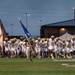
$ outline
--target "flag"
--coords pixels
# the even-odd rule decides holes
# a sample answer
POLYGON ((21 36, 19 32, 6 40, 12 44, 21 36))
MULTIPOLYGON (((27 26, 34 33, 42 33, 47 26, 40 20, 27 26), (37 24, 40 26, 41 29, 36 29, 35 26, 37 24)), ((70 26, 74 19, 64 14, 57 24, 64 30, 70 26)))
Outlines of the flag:
POLYGON ((27 38, 31 38, 31 35, 27 29, 24 25, 20 19, 20 23, 22 27, 27 38))
POLYGON ((33 51, 32 46, 29 39, 27 38, 31 38, 31 34, 29 33, 27 29, 24 25, 20 19, 20 23, 23 29, 27 40, 28 40, 30 48, 29 47, 28 57, 32 63, 32 56, 31 58, 32 53, 32 49, 33 51))

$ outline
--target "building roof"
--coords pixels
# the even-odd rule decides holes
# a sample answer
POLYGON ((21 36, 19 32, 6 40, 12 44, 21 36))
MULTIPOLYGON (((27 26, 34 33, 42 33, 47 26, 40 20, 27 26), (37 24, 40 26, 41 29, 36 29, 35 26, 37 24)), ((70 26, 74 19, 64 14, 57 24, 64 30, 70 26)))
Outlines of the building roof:
POLYGON ((48 24, 42 26, 75 26, 75 19, 70 19, 72 20, 68 20, 59 22, 48 24))

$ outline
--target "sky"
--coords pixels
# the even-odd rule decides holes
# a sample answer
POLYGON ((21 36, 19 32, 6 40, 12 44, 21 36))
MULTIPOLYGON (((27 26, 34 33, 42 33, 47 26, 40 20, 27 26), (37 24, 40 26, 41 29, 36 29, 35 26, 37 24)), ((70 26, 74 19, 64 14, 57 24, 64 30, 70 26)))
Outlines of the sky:
POLYGON ((20 17, 21 21, 25 24, 23 25, 26 25, 26 16, 22 13, 28 13, 31 14, 27 16, 27 28, 29 32, 30 32, 32 36, 39 36, 40 34, 40 26, 47 24, 58 22, 67 20, 74 19, 74 12, 73 7, 75 7, 75 0, 0 0, 0 18, 3 24, 6 31, 9 35, 19 36, 20 35, 24 35, 24 32, 20 24, 18 17, 20 17), (41 21, 41 22, 38 21, 42 20, 41 21))

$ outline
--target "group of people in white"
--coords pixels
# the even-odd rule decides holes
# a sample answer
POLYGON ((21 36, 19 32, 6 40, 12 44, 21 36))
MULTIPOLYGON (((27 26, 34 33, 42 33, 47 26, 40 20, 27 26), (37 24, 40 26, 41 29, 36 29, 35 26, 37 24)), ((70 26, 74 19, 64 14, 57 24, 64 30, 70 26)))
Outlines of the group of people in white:
MULTIPOLYGON (((31 38, 31 39, 30 43, 32 41, 33 44, 32 45, 34 49, 32 52, 32 56, 36 58, 40 58, 38 59, 43 58, 45 57, 54 59, 55 58, 61 58, 59 57, 66 58, 72 58, 75 54, 74 55, 75 51, 75 37, 73 37, 69 39, 62 39, 58 37, 51 36, 50 38, 31 38)), ((30 45, 26 39, 22 39, 22 40, 14 38, 9 40, 8 41, 8 37, 7 39, 6 37, 3 43, 4 46, 3 49, 4 47, 5 57, 24 57, 28 59, 28 54, 30 45)), ((0 51, 1 53, 1 48, 0 51)))

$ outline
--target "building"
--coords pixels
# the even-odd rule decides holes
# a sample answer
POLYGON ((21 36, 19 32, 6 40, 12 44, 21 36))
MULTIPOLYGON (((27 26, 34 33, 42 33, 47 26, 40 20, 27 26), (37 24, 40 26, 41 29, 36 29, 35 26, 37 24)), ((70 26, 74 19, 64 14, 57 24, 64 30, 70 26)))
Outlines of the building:
POLYGON ((40 33, 41 38, 42 37, 46 37, 46 38, 51 36, 54 35, 56 37, 58 37, 67 32, 68 33, 72 35, 74 35, 75 33, 75 19, 70 19, 72 20, 68 20, 54 23, 43 25, 41 26, 40 33))
POLYGON ((0 21, 0 44, 1 46, 4 40, 7 36, 5 29, 2 23, 1 18, 0 21))

